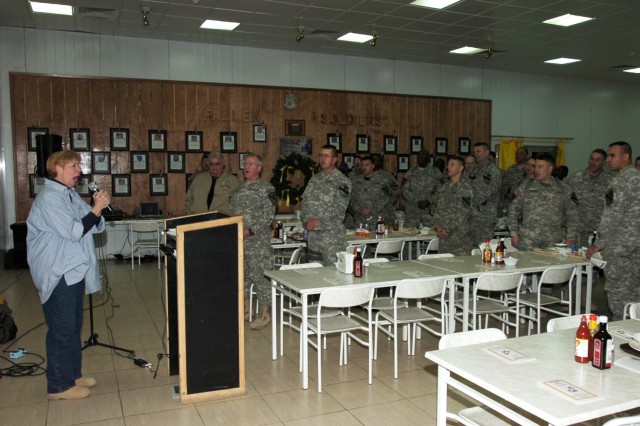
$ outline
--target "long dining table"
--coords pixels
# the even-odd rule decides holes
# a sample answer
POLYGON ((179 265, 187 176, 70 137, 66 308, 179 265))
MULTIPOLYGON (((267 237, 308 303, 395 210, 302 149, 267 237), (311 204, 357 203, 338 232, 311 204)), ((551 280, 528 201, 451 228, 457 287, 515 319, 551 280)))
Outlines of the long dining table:
MULTIPOLYGON (((463 302, 463 330, 467 329, 468 321, 469 291, 469 280, 489 271, 519 271, 527 273, 538 273, 552 265, 567 264, 585 265, 588 271, 587 300, 587 311, 590 306, 591 284, 591 273, 590 264, 586 260, 572 257, 550 256, 527 252, 519 252, 511 255, 520 259, 516 266, 484 265, 480 256, 462 256, 444 259, 411 260, 380 263, 373 263, 368 266, 366 275, 360 278, 338 272, 335 266, 327 266, 320 268, 311 268, 265 271, 265 276, 272 280, 272 307, 278 307, 278 296, 282 294, 300 303, 302 312, 301 318, 302 384, 303 389, 308 389, 308 338, 307 329, 309 300, 311 296, 318 295, 325 289, 342 285, 367 284, 377 288, 394 287, 403 279, 427 277, 445 278, 450 282, 461 280, 465 288, 463 302)), ((279 317, 275 312, 272 316, 272 359, 277 360, 278 337, 277 333, 279 317)), ((449 309, 449 323, 454 326, 449 330, 455 330, 455 321, 453 309, 449 309)), ((579 292, 576 291, 577 313, 579 313, 579 292)), ((578 291, 581 286, 578 280, 578 291)))
POLYGON ((452 387, 519 424, 540 424, 540 419, 551 425, 571 425, 640 407, 640 350, 633 356, 623 351, 620 346, 629 342, 629 334, 640 332, 640 320, 626 320, 609 323, 609 330, 615 345, 615 360, 611 369, 603 370, 596 369, 589 364, 580 364, 574 361, 575 329, 570 329, 454 348, 426 352, 425 357, 438 365, 437 403, 437 426, 447 425, 448 388, 452 387))

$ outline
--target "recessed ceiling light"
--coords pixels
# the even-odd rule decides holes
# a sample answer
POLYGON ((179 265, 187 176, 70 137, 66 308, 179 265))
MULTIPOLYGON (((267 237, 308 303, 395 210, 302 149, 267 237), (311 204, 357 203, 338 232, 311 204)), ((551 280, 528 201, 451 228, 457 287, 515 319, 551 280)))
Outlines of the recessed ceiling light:
POLYGON ((31 8, 34 13, 43 13, 65 15, 70 16, 73 14, 73 10, 72 6, 60 4, 45 3, 30 1, 31 8))
POLYGON ((466 46, 450 51, 450 53, 461 54, 475 54, 480 53, 485 51, 486 49, 479 48, 466 46))
POLYGON ((338 38, 338 40, 343 41, 362 43, 366 42, 372 39, 374 37, 370 34, 366 34, 352 33, 350 32, 338 38))
POLYGON ((634 73, 640 73, 640 68, 631 68, 633 69, 628 69, 623 71, 623 72, 634 73))
POLYGON ((568 14, 550 19, 542 22, 545 23, 555 25, 562 26, 566 27, 574 25, 587 21, 595 19, 595 18, 581 16, 568 14))
POLYGON ((415 0, 410 4, 412 5, 436 9, 443 9, 461 0, 415 0))
POLYGON ((544 61, 545 63, 554 64, 567 64, 582 61, 579 59, 568 58, 560 57, 562 58, 558 58, 550 60, 544 61))
POLYGON ((206 20, 201 26, 200 28, 207 29, 222 30, 231 31, 241 24, 240 23, 224 21, 212 20, 206 20))

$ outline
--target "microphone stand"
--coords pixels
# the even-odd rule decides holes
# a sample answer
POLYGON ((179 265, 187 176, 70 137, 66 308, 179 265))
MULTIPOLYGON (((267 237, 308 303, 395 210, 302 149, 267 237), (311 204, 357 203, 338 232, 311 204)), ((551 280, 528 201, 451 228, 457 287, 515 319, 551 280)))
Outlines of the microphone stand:
POLYGON ((100 343, 98 340, 98 334, 94 332, 94 322, 93 311, 92 294, 89 294, 89 302, 90 324, 90 336, 85 343, 85 345, 80 350, 84 350, 89 347, 94 346, 100 346, 120 351, 129 353, 131 356, 135 356, 135 351, 111 345, 100 343))

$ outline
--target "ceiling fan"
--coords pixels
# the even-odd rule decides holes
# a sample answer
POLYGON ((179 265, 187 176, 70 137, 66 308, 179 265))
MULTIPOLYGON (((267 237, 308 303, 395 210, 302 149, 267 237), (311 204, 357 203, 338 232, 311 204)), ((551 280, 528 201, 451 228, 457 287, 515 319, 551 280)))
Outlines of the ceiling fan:
POLYGON ((486 59, 490 59, 494 53, 501 53, 506 52, 505 50, 501 50, 495 49, 491 46, 488 47, 488 48, 482 51, 475 53, 478 55, 483 55, 486 59))

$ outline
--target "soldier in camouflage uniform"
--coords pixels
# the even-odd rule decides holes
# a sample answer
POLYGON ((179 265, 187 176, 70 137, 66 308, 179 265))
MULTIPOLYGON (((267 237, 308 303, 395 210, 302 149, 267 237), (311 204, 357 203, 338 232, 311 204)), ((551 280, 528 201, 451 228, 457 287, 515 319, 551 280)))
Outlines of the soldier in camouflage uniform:
POLYGON ((474 191, 474 208, 472 218, 472 223, 473 241, 475 245, 494 237, 496 221, 497 221, 497 208, 501 183, 501 172, 495 164, 490 159, 490 150, 486 143, 481 142, 474 145, 474 156, 476 161, 476 165, 469 175, 474 191))
POLYGON ((536 248, 547 248, 566 240, 575 240, 577 233, 577 212, 575 204, 572 198, 572 191, 567 185, 552 176, 555 161, 550 154, 545 153, 538 156, 535 161, 535 179, 527 182, 520 188, 518 197, 511 204, 508 219, 508 224, 513 246, 520 249, 529 250, 536 248))
POLYGON ((473 245, 470 230, 470 220, 472 212, 473 198, 473 190, 471 182, 464 174, 464 159, 460 157, 450 157, 447 168, 450 179, 439 188, 435 196, 433 211, 433 222, 439 238, 439 253, 451 253, 455 255, 469 255, 473 245))
POLYGON ((598 227, 604 207, 605 194, 609 188, 611 178, 611 174, 602 169, 607 157, 607 152, 601 149, 596 149, 591 154, 588 163, 588 168, 574 173, 564 180, 572 189, 575 196, 574 200, 580 213, 578 244, 584 246, 588 244, 589 238, 598 227))
POLYGON ((595 253, 601 251, 604 259, 608 262, 604 270, 606 280, 605 285, 609 307, 613 314, 613 320, 622 320, 625 303, 640 301, 640 235, 638 231, 640 227, 640 173, 631 163, 632 154, 630 145, 621 141, 612 143, 608 149, 607 164, 610 170, 616 172, 610 183, 610 187, 605 196, 605 206, 598 229, 598 237, 595 245, 589 247, 587 254, 587 260, 595 253))
POLYGON ((230 198, 230 207, 233 212, 243 216, 244 224, 244 229, 245 319, 249 319, 250 312, 248 310, 251 284, 253 284, 261 309, 260 317, 251 323, 251 329, 260 329, 266 327, 270 321, 271 283, 264 275, 265 270, 273 270, 273 250, 271 246, 271 234, 270 225, 275 215, 277 200, 273 186, 260 179, 262 168, 262 158, 255 154, 247 154, 245 158, 243 173, 245 180, 232 194, 230 198))
POLYGON ((434 166, 430 164, 431 156, 428 151, 423 149, 418 154, 418 166, 413 168, 406 174, 405 181, 402 187, 402 192, 405 202, 405 223, 410 227, 418 227, 421 222, 425 226, 432 226, 433 219, 431 213, 431 204, 433 203, 435 194, 440 186, 440 180, 441 174, 434 166))
POLYGON ((389 226, 395 221, 395 209, 394 205, 399 195, 399 188, 396 179, 389 173, 379 170, 374 170, 373 158, 369 156, 362 158, 362 167, 363 173, 353 178, 351 182, 352 184, 351 198, 349 203, 348 214, 353 218, 353 222, 346 221, 346 225, 352 227, 360 223, 368 225, 371 230, 375 229, 378 217, 382 217, 386 224, 389 226))
POLYGON ((336 253, 342 251, 346 248, 346 230, 344 224, 345 215, 349 203, 351 191, 351 180, 345 176, 336 168, 337 154, 335 147, 328 145, 324 145, 321 150, 319 160, 321 172, 314 175, 310 180, 303 195, 301 211, 303 226, 308 232, 308 238, 307 242, 309 258, 312 261, 319 260, 325 265, 330 265, 337 261, 336 253))
POLYGON ((509 207, 514 197, 513 191, 517 188, 524 178, 526 174, 526 168, 528 157, 528 150, 524 147, 519 147, 516 152, 516 164, 514 164, 507 169, 502 180, 500 192, 500 203, 498 207, 498 216, 500 217, 507 216, 509 207))

